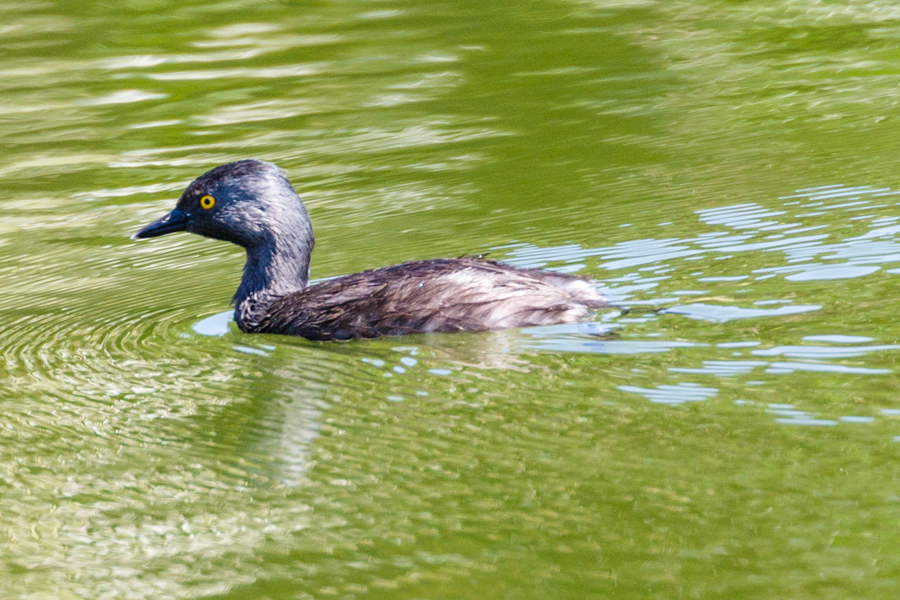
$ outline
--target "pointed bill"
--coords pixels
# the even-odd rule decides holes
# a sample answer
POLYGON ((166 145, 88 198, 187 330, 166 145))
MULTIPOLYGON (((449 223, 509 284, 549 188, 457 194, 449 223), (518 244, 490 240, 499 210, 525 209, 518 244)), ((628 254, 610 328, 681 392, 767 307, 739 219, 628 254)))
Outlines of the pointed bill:
POLYGON ((131 236, 134 239, 142 239, 155 237, 178 231, 185 231, 190 221, 189 215, 185 212, 175 207, 171 212, 159 219, 147 225, 131 236))

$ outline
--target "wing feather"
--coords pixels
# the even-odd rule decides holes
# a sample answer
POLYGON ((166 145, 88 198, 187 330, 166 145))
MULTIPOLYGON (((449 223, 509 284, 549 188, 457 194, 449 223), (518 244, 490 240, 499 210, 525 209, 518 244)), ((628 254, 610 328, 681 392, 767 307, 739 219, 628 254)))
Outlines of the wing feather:
POLYGON ((584 278, 538 270, 520 270, 485 259, 465 257, 458 259, 440 259, 413 262, 364 272, 323 282, 273 301, 257 331, 298 335, 312 339, 327 340, 424 332, 473 331, 576 321, 590 309, 605 305, 603 298, 584 278))

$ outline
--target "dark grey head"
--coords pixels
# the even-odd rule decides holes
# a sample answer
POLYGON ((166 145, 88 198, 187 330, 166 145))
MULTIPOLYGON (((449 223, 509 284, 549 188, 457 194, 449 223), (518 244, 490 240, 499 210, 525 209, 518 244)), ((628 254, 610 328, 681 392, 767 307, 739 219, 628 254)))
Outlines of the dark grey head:
POLYGON ((236 244, 250 250, 263 247, 287 244, 303 246, 307 254, 312 251, 313 236, 308 214, 299 197, 287 179, 283 171, 273 164, 256 160, 243 160, 218 166, 199 177, 188 186, 170 213, 143 228, 132 236, 137 239, 154 237, 178 231, 185 231, 236 244))

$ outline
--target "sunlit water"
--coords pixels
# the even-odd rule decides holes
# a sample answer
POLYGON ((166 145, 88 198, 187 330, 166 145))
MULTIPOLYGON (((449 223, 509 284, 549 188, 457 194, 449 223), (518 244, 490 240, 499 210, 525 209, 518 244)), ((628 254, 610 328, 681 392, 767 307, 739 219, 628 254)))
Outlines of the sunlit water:
POLYGON ((0 70, 0 197, 2 404, 0 454, 0 591, 3 598, 270 598, 895 598, 900 584, 898 464, 900 457, 900 330, 895 319, 900 271, 900 198, 897 69, 900 10, 888 2, 819 3, 811 1, 763 2, 320 3, 303 6, 136 2, 0 3, 4 60, 0 70), (170 208, 187 182, 215 164, 250 156, 281 164, 309 206, 317 236, 312 275, 319 279, 411 259, 481 253, 512 263, 592 277, 616 305, 584 323, 475 334, 429 335, 336 344, 240 333, 230 321, 229 300, 238 282, 243 255, 233 246, 180 234, 137 243, 127 236, 170 208))

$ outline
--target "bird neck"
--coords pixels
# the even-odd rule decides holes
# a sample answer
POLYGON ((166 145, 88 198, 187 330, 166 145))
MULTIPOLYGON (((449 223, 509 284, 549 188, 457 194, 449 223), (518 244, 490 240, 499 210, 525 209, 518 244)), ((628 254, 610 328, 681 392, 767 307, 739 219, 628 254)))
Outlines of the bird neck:
POLYGON ((235 317, 240 328, 245 331, 251 331, 259 324, 271 302, 280 297, 303 289, 308 285, 310 258, 314 242, 311 230, 307 229, 305 235, 289 239, 274 238, 256 246, 246 248, 247 256, 241 283, 233 299, 236 305, 235 317))

